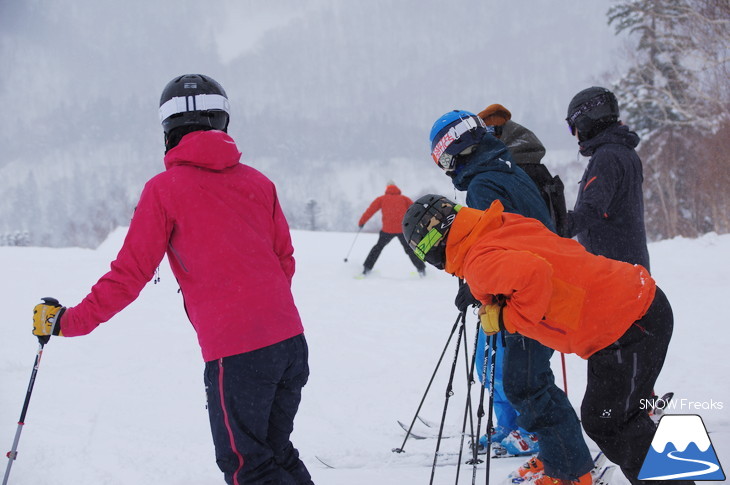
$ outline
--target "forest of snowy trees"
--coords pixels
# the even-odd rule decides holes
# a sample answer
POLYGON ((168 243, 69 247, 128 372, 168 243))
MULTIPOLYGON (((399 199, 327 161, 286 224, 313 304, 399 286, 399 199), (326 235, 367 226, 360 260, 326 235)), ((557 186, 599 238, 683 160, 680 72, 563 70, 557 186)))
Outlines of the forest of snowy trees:
POLYGON ((730 116, 730 2, 723 0, 634 0, 617 2, 608 12, 609 21, 618 33, 629 31, 638 43, 629 70, 612 85, 623 107, 622 119, 643 137, 639 152, 644 163, 647 230, 653 239, 664 239, 679 235, 692 237, 712 231, 723 233, 730 232, 730 194, 730 116))
MULTIPOLYGON (((647 225, 651 239, 730 231, 727 194, 730 132, 728 70, 730 10, 727 0, 571 0, 559 8, 550 0, 534 0, 528 7, 500 2, 458 2, 446 13, 422 8, 418 0, 357 2, 287 0, 270 5, 224 0, 218 8, 201 10, 195 0, 135 1, 117 5, 86 0, 51 2, 0 2, 0 57, 8 68, 0 82, 0 98, 6 114, 0 136, 0 245, 97 246, 115 227, 127 225, 145 181, 162 170, 162 134, 156 115, 159 92, 169 79, 184 72, 205 72, 224 84, 233 105, 230 131, 243 153, 243 161, 264 172, 276 183, 283 208, 293 229, 354 231, 359 215, 392 178, 411 199, 432 191, 454 196, 452 185, 432 163, 428 153, 428 132, 434 120, 452 108, 478 111, 496 101, 509 107, 515 120, 533 129, 546 146, 548 166, 565 180, 569 207, 586 160, 579 160, 575 139, 567 134, 564 121, 566 107, 574 93, 593 84, 615 89, 624 121, 643 137, 638 150, 644 162, 647 225), (194 17, 197 28, 182 28, 194 17)), ((378 230, 375 219, 364 230, 378 230)))

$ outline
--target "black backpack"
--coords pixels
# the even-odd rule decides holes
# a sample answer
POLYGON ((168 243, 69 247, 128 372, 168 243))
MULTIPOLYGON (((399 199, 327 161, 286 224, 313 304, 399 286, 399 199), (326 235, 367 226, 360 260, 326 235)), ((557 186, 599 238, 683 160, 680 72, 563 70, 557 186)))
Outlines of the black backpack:
POLYGON ((516 164, 526 172, 538 187, 539 191, 545 202, 556 229, 558 235, 565 236, 566 232, 567 213, 564 192, 564 185, 559 176, 553 176, 545 165, 540 162, 546 151, 544 146, 533 132, 525 127, 508 119, 498 130, 500 138, 507 146, 516 164))
POLYGON ((557 234, 565 237, 567 213, 564 191, 564 185, 559 176, 553 176, 545 165, 541 163, 518 163, 516 164, 527 173, 537 186, 539 191, 547 206, 551 218, 555 226, 557 234))

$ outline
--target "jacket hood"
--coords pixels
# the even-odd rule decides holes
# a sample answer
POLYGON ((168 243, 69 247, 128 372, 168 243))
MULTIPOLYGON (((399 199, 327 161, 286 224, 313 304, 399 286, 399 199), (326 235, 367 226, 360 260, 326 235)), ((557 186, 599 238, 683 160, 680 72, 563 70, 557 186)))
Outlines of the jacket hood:
POLYGON ((165 169, 169 169, 175 166, 193 166, 218 171, 234 166, 239 163, 241 155, 233 139, 226 132, 215 130, 195 131, 184 136, 178 145, 169 151, 164 158, 165 169))
POLYGON ((626 146, 633 149, 639 144, 640 138, 635 132, 629 130, 627 125, 617 124, 608 128, 591 139, 580 142, 579 147, 580 153, 584 156, 592 156, 595 151, 601 146, 607 144, 618 144, 626 146))
POLYGON ((513 162, 512 157, 504 143, 491 135, 486 134, 479 143, 476 148, 471 154, 461 156, 461 164, 452 180, 455 187, 459 190, 466 191, 471 181, 477 174, 488 171, 513 172, 513 163, 503 163, 503 161, 513 162))
POLYGON ((386 187, 385 195, 400 195, 401 191, 396 185, 392 184, 386 187))
POLYGON ((463 207, 459 210, 449 232, 446 244, 446 258, 445 271, 460 278, 464 278, 464 263, 466 256, 474 243, 486 233, 501 227, 503 223, 502 216, 505 209, 499 200, 495 200, 486 211, 463 207))

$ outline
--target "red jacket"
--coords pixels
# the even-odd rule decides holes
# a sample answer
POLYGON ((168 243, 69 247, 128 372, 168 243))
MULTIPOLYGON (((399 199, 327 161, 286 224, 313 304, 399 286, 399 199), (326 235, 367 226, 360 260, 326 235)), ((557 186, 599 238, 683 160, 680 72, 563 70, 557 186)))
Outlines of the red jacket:
POLYGON ((386 189, 385 194, 375 199, 366 210, 360 218, 358 225, 363 226, 378 210, 382 210, 382 232, 393 234, 402 232, 402 220, 407 210, 413 202, 407 197, 401 194, 400 189, 394 185, 388 185, 386 189))
POLYGON ((240 154, 233 140, 222 131, 198 131, 187 135, 164 157, 166 171, 155 176, 145 185, 122 247, 109 272, 94 285, 89 295, 78 305, 67 310, 62 318, 63 334, 68 337, 87 334, 135 300, 156 269, 165 253, 183 294, 187 313, 197 333, 204 360, 208 361, 265 347, 302 333, 303 329, 290 289, 295 266, 289 228, 279 205, 274 185, 263 174, 239 162, 240 154))
POLYGON ((500 202, 496 200, 486 212, 464 207, 460 209, 448 235, 445 270, 466 280, 474 296, 483 303, 491 303, 493 295, 505 295, 507 299, 503 314, 506 331, 519 333, 564 353, 575 353, 585 358, 613 343, 622 336, 631 325, 645 314, 654 299, 656 284, 645 268, 590 254, 575 240, 558 237, 537 220, 505 212, 500 202))

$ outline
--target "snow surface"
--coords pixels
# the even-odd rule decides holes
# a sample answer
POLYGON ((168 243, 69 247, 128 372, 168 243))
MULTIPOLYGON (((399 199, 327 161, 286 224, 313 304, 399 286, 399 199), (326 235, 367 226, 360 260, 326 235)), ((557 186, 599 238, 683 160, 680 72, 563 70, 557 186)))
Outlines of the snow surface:
MULTIPOLYGON (((304 322, 310 349, 311 379, 305 390, 293 438, 317 485, 393 485, 429 483, 436 440, 407 440, 403 455, 390 452, 403 444, 404 434, 395 421, 410 423, 458 313, 453 306, 457 280, 430 267, 426 278, 420 280, 396 241, 387 246, 369 278, 354 279, 377 235, 293 231, 298 268, 294 281, 295 297, 304 322), (338 469, 327 469, 314 456, 331 461, 338 469), (354 239, 355 244, 347 264, 343 260, 354 239)), ((73 339, 53 338, 45 349, 10 480, 12 485, 89 484, 209 485, 224 483, 215 463, 205 407, 203 364, 193 329, 187 321, 173 275, 163 261, 158 284, 148 284, 136 302, 88 336, 73 339)), ((674 239, 649 245, 654 275, 671 300, 675 313, 675 332, 665 367, 657 385, 657 392, 675 391, 674 399, 687 405, 668 411, 674 414, 701 414, 721 463, 730 467, 730 366, 725 356, 728 338, 727 298, 730 293, 730 235, 709 235, 696 240, 674 239)), ((31 333, 31 310, 41 297, 54 296, 67 305, 75 305, 106 270, 122 242, 125 230, 119 229, 98 250, 0 247, 2 322, 0 352, 0 441, 10 450, 38 345, 31 333)), ((455 356, 452 342, 420 414, 432 421, 440 421, 449 369, 455 356)), ((460 428, 465 406, 465 363, 460 356, 446 422, 449 429, 460 428)), ((567 355, 569 394, 574 406, 579 407, 585 381, 585 361, 567 355)), ((523 461, 516 459, 492 460, 492 480, 499 481, 523 461)), ((450 464, 436 468, 436 484, 455 483, 454 456, 442 459, 450 464)), ((443 440, 440 451, 451 454, 458 452, 458 437, 443 440)), ((471 468, 462 464, 460 483, 471 483, 471 468)), ((470 353, 476 317, 469 314, 468 325, 470 353)), ((557 382, 562 385, 558 356, 554 361, 557 382)), ((478 483, 484 483, 484 464, 478 469, 478 483)))

